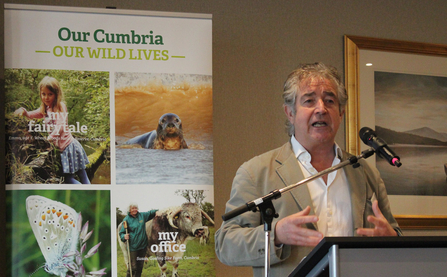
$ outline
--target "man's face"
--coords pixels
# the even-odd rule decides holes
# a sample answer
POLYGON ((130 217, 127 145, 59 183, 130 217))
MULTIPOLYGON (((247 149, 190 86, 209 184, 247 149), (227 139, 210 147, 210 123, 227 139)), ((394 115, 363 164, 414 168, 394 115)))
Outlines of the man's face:
POLYGON ((315 146, 332 146, 335 140, 335 136, 341 123, 344 110, 340 112, 340 109, 336 87, 330 81, 325 79, 316 78, 302 81, 300 85, 300 91, 297 95, 296 104, 296 114, 294 115, 289 107, 284 107, 289 120, 295 126, 295 137, 307 150, 311 150, 315 146))

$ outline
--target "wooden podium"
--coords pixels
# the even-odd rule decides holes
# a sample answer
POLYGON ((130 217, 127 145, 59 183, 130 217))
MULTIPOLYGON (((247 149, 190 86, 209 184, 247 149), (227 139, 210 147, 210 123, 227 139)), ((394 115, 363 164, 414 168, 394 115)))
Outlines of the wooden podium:
POLYGON ((403 276, 407 277, 416 276, 447 276, 447 237, 442 236, 424 237, 327 237, 323 239, 289 276, 290 277, 314 276, 347 277, 370 277, 403 276))

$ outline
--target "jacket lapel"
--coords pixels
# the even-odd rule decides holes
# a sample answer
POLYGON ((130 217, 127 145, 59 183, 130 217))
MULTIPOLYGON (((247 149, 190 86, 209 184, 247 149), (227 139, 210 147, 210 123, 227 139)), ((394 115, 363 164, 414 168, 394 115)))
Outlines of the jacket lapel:
MULTIPOLYGON (((281 179, 285 187, 291 185, 298 183, 304 179, 301 169, 293 152, 290 142, 283 145, 276 159, 279 165, 276 170, 277 173, 281 179)), ((311 209, 310 214, 315 214, 312 202, 309 191, 306 184, 303 184, 289 191, 296 202, 300 211, 309 206, 311 209)), ((318 229, 316 224, 312 224, 314 229, 318 229)))

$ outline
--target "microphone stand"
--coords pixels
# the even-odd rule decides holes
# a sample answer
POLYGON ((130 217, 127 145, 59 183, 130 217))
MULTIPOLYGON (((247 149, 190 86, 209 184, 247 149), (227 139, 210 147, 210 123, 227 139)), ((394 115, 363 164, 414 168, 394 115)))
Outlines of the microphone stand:
POLYGON ((372 148, 365 150, 358 156, 353 156, 346 160, 334 166, 320 172, 292 185, 287 186, 284 188, 275 190, 257 199, 251 201, 229 212, 222 215, 222 219, 226 221, 248 211, 252 211, 255 212, 259 210, 261 213, 262 221, 264 222, 265 242, 265 276, 268 277, 270 270, 270 249, 269 245, 271 226, 273 219, 279 216, 276 212, 272 200, 276 199, 281 197, 283 193, 287 192, 299 186, 307 183, 329 173, 351 164, 355 168, 359 166, 358 161, 363 158, 365 159, 374 154, 375 149, 372 148))

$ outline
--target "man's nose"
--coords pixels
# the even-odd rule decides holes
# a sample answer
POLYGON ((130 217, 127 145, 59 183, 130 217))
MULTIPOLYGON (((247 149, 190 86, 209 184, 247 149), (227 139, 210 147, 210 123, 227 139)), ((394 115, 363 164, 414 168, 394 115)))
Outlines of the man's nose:
POLYGON ((327 111, 326 108, 325 104, 323 99, 318 99, 316 103, 316 111, 321 113, 325 113, 327 111))

